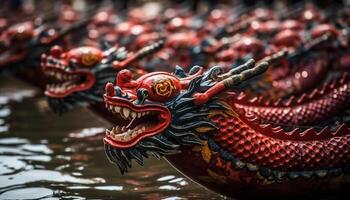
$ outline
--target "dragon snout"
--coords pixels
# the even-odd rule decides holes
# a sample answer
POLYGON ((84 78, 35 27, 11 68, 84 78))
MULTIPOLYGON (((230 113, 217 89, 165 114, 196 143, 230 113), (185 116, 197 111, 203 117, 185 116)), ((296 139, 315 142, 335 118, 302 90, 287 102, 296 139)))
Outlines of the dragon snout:
POLYGON ((52 47, 50 51, 50 55, 55 58, 59 59, 63 53, 63 51, 62 47, 61 47, 57 45, 56 45, 52 47))
POLYGON ((111 97, 116 96, 116 91, 115 91, 113 83, 109 82, 105 85, 105 92, 106 96, 111 97))
POLYGON ((117 97, 124 98, 128 99, 129 94, 125 92, 118 86, 114 86, 114 84, 110 82, 108 82, 105 86, 105 95, 108 97, 117 97))

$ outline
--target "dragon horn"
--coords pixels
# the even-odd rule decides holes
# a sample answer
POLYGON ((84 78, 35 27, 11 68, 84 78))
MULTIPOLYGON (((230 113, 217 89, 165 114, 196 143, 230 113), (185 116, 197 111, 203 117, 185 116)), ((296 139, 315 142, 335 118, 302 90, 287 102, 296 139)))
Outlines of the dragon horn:
POLYGON ((278 52, 271 55, 264 57, 261 61, 260 59, 259 63, 267 62, 269 65, 275 63, 279 61, 283 58, 287 58, 286 57, 288 54, 288 50, 285 48, 280 51, 278 51, 278 52))
MULTIPOLYGON (((240 84, 245 81, 251 78, 261 74, 265 72, 268 68, 268 63, 266 62, 261 62, 252 68, 247 69, 238 74, 233 75, 217 83, 212 87, 203 93, 197 93, 193 95, 194 100, 196 105, 200 105, 205 103, 214 96, 225 90, 229 89, 235 86, 240 84)), ((252 61, 248 61, 246 64, 251 62, 252 61)))
POLYGON ((326 33, 322 35, 315 38, 311 40, 306 44, 301 47, 290 53, 289 54, 288 58, 289 60, 293 59, 297 59, 298 57, 303 56, 307 53, 325 43, 326 42, 330 42, 332 38, 330 34, 331 33, 326 33))
MULTIPOLYGON (((47 46, 52 44, 56 41, 61 39, 70 34, 73 32, 80 30, 80 29, 85 27, 90 23, 92 19, 92 15, 80 21, 76 22, 70 26, 60 31, 57 35, 57 36, 51 38, 46 40, 40 40, 40 42, 47 46)), ((38 43, 37 45, 39 45, 38 43)))
POLYGON ((160 40, 150 45, 144 47, 124 60, 120 62, 117 61, 113 62, 113 67, 117 69, 123 69, 125 68, 132 63, 145 57, 156 52, 162 48, 163 48, 164 44, 164 40, 160 40))
POLYGON ((233 69, 226 73, 221 76, 220 75, 221 80, 225 79, 233 75, 238 74, 248 69, 250 69, 254 67, 255 65, 255 60, 253 59, 248 60, 246 63, 245 63, 233 69))
POLYGON ((248 69, 244 71, 239 74, 237 74, 223 80, 223 81, 219 82, 219 85, 221 82, 225 85, 225 89, 228 89, 234 86, 238 85, 247 80, 251 78, 261 74, 265 72, 268 68, 268 63, 266 62, 261 62, 254 67, 250 69, 248 69))

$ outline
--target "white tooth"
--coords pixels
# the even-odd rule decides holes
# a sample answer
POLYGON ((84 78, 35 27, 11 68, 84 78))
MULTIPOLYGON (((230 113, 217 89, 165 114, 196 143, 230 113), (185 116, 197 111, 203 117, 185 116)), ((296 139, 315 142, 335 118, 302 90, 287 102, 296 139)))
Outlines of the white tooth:
POLYGON ((119 140, 124 141, 124 136, 122 135, 116 135, 116 138, 119 140))
POLYGON ((130 134, 126 134, 124 137, 124 141, 126 141, 130 140, 131 135, 130 134))
POLYGON ((123 108, 122 111, 122 116, 123 114, 126 120, 129 116, 130 112, 130 110, 126 108, 123 108))
POLYGON ((144 132, 146 129, 144 125, 141 130, 144 132))
POLYGON ((116 106, 115 108, 114 106, 114 111, 117 113, 121 112, 120 111, 120 107, 116 106))
POLYGON ((143 114, 139 112, 138 114, 137 112, 137 116, 139 119, 142 115, 143 114))
POLYGON ((135 112, 131 112, 131 117, 134 119, 135 118, 137 114, 135 112))
POLYGON ((113 106, 111 105, 109 105, 109 110, 112 110, 113 112, 113 106))

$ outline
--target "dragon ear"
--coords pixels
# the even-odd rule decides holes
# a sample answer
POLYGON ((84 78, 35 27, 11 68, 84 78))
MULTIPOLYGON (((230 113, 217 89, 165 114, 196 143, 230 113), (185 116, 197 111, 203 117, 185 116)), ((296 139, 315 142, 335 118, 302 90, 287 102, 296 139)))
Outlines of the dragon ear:
POLYGON ((180 78, 183 78, 187 77, 187 76, 183 68, 178 65, 176 65, 174 75, 180 78))
POLYGON ((196 65, 192 67, 189 72, 189 75, 192 75, 196 73, 202 69, 203 68, 197 65, 196 65))
POLYGON ((112 44, 104 39, 101 39, 100 41, 100 45, 103 50, 111 49, 113 46, 112 44))
POLYGON ((181 77, 180 82, 182 86, 182 88, 187 88, 189 84, 191 81, 192 80, 197 77, 202 76, 202 75, 204 72, 204 71, 203 67, 198 66, 194 66, 196 69, 192 71, 192 73, 188 76, 184 78, 182 78, 181 77))

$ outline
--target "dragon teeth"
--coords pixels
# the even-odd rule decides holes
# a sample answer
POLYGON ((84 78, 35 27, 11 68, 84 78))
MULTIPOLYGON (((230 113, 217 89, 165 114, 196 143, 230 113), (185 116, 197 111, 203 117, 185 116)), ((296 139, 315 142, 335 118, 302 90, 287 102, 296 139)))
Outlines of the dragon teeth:
POLYGON ((126 120, 128 118, 130 114, 130 110, 126 108, 123 108, 122 113, 121 111, 122 115, 122 117, 123 115, 126 120))
POLYGON ((137 114, 136 113, 131 111, 131 116, 133 119, 136 118, 137 114))
POLYGON ((117 113, 119 113, 121 108, 119 107, 114 107, 114 111, 117 113))
POLYGON ((128 141, 132 139, 138 135, 142 133, 146 130, 146 127, 144 126, 140 127, 140 126, 135 127, 134 129, 130 129, 126 130, 126 127, 121 127, 117 126, 115 127, 114 127, 110 130, 106 129, 106 135, 111 138, 112 138, 117 141, 128 141))
POLYGON ((149 111, 141 112, 135 112, 127 108, 123 108, 118 106, 115 106, 110 104, 106 104, 106 108, 109 110, 113 113, 119 113, 124 119, 128 119, 128 118, 132 119, 139 118, 146 115, 150 113, 149 111))

